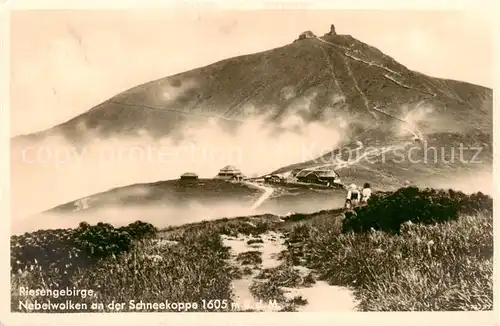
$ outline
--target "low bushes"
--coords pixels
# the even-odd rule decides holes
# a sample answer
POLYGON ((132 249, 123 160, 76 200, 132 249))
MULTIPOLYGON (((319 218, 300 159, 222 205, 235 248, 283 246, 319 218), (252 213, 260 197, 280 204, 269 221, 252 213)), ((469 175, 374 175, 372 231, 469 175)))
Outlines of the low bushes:
MULTIPOLYGON (((191 229, 179 236, 177 245, 160 245, 155 241, 147 239, 155 231, 145 223, 137 222, 126 227, 116 228, 104 223, 93 226, 83 223, 77 229, 58 232, 69 236, 61 237, 53 236, 52 230, 40 231, 36 236, 29 234, 24 237, 12 239, 14 244, 27 237, 46 251, 57 247, 54 241, 49 245, 44 242, 48 239, 67 240, 64 252, 69 253, 80 249, 80 257, 90 255, 85 265, 73 255, 64 257, 60 252, 57 256, 63 263, 52 260, 54 256, 37 256, 38 261, 48 261, 46 268, 41 268, 37 261, 23 263, 34 267, 12 272, 12 311, 20 311, 19 302, 26 300, 45 302, 50 299, 52 303, 63 302, 67 298, 32 297, 28 299, 19 295, 19 287, 60 289, 65 287, 81 289, 91 289, 97 292, 97 297, 89 297, 80 300, 87 304, 87 309, 62 311, 53 309, 38 312, 89 312, 110 311, 92 309, 91 303, 126 302, 125 309, 113 312, 131 311, 128 307, 129 300, 148 302, 161 302, 167 300, 171 302, 198 303, 198 307, 191 310, 202 311, 212 307, 202 307, 201 300, 227 300, 231 302, 232 296, 230 267, 226 261, 230 255, 229 248, 224 246, 218 233, 206 228, 191 229), (78 243, 78 248, 70 246, 78 243), (65 264, 71 264, 66 269, 65 264)), ((20 260, 23 249, 11 253, 13 259, 20 260)), ((142 309, 139 311, 158 311, 153 309, 142 309)))
POLYGON ((85 268, 98 261, 105 258, 118 255, 131 249, 134 241, 148 238, 155 235, 157 231, 155 227, 148 223, 137 221, 127 226, 116 228, 106 223, 99 223, 92 226, 83 221, 77 228, 71 229, 40 230, 35 232, 11 237, 11 271, 16 272, 37 269, 43 271, 61 271, 61 275, 70 275, 77 268, 85 268))
POLYGON ((131 300, 150 302, 159 302, 167 299, 171 302, 196 302, 200 305, 196 311, 203 311, 201 304, 201 299, 210 300, 226 300, 230 303, 232 298, 231 281, 231 270, 226 260, 229 256, 229 249, 223 245, 218 234, 212 232, 206 233, 194 232, 182 240, 179 245, 162 247, 158 248, 150 246, 147 241, 137 245, 128 252, 116 258, 109 258, 102 261, 91 268, 81 270, 73 277, 73 286, 94 289, 99 293, 99 300, 109 302, 113 300, 120 302, 127 302, 131 300))
POLYGON ((481 193, 469 195, 460 192, 406 187, 392 193, 377 194, 370 198, 368 206, 358 208, 346 214, 345 219, 332 217, 328 220, 313 220, 301 222, 288 233, 287 246, 288 250, 284 258, 291 263, 303 265, 316 271, 319 277, 330 284, 352 287, 360 302, 358 308, 363 311, 434 311, 489 310, 493 308, 493 199, 481 193))
POLYGON ((239 253, 236 259, 239 262, 243 265, 258 265, 262 263, 262 254, 261 252, 256 250, 251 250, 253 251, 250 251, 239 253))
POLYGON ((345 213, 346 218, 342 227, 343 232, 365 232, 371 229, 380 230, 391 232, 399 232, 401 224, 407 221, 418 223, 429 224, 454 220, 461 214, 474 214, 480 212, 492 213, 493 203, 492 198, 479 192, 471 195, 467 195, 461 192, 450 190, 449 191, 430 189, 421 189, 414 187, 406 187, 391 193, 373 195, 368 201, 368 205, 363 207, 358 207, 352 212, 345 213))

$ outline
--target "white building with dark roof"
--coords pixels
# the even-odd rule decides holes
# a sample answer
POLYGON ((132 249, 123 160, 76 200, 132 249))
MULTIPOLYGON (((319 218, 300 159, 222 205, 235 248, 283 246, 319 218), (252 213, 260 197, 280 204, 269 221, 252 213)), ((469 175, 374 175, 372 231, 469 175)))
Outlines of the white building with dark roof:
POLYGON ((305 169, 296 174, 297 181, 307 183, 325 184, 331 186, 335 184, 340 184, 340 178, 337 172, 331 169, 305 169))
POLYGON ((241 180, 245 177, 244 176, 239 169, 238 169, 232 165, 227 165, 221 169, 216 177, 216 179, 232 180, 241 180))

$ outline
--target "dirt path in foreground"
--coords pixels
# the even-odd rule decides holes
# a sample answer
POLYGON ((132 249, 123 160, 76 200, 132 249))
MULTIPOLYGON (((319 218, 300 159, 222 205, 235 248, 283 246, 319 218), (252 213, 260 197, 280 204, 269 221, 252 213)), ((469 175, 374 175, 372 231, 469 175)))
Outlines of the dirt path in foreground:
MULTIPOLYGON (((262 262, 254 265, 244 265, 252 270, 248 275, 244 275, 241 279, 233 280, 232 284, 236 303, 244 310, 250 309, 260 311, 265 311, 269 312, 282 310, 284 305, 271 305, 266 302, 262 302, 253 296, 250 289, 253 283, 264 282, 267 280, 255 278, 263 269, 274 268, 282 264, 278 256, 280 252, 286 250, 284 243, 283 234, 276 232, 268 232, 256 237, 241 235, 234 237, 222 236, 223 244, 230 247, 232 255, 230 263, 241 268, 244 267, 237 259, 238 255, 250 251, 259 251, 261 254, 262 262), (261 243, 257 243, 248 244, 249 240, 258 241, 261 243)), ((357 303, 353 295, 352 291, 344 287, 332 286, 322 281, 317 281, 309 286, 303 286, 291 288, 285 287, 280 287, 284 292, 285 298, 289 300, 300 297, 308 303, 296 306, 296 311, 303 312, 350 312, 355 311, 357 303)), ((303 277, 311 273, 311 270, 302 266, 294 266, 294 269, 303 277)))

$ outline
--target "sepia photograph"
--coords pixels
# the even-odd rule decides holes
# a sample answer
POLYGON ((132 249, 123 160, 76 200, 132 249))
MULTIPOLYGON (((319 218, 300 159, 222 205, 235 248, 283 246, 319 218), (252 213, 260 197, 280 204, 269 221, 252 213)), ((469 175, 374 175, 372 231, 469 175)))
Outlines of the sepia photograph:
POLYGON ((493 91, 494 71, 493 19, 487 7, 474 10, 352 10, 342 9, 248 10, 222 9, 208 3, 171 9, 13 10, 10 14, 10 136, 10 312, 64 314, 70 313, 311 312, 370 312, 493 311, 493 91))

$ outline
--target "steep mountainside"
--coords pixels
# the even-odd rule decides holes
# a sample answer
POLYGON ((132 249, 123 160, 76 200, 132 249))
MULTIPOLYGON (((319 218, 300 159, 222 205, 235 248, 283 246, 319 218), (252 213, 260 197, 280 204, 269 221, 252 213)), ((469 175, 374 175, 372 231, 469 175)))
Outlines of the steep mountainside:
POLYGON ((49 130, 21 137, 19 139, 43 138, 60 132, 72 141, 83 141, 91 130, 103 137, 146 132, 155 137, 168 135, 193 121, 207 121, 211 116, 229 128, 237 128, 246 118, 263 115, 271 122, 278 122, 292 115, 298 115, 306 121, 321 121, 338 126, 340 119, 347 123, 345 129, 346 135, 355 138, 375 124, 389 125, 395 122, 401 123, 388 115, 401 118, 422 107, 433 107, 435 111, 418 121, 418 127, 422 132, 471 131, 492 132, 492 90, 463 82, 430 77, 411 70, 378 50, 348 35, 327 35, 319 38, 308 38, 268 51, 231 58, 214 64, 143 84, 121 93, 91 109, 87 112, 49 130), (440 120, 434 123, 436 116, 440 120), (446 121, 446 126, 439 122, 446 121))

